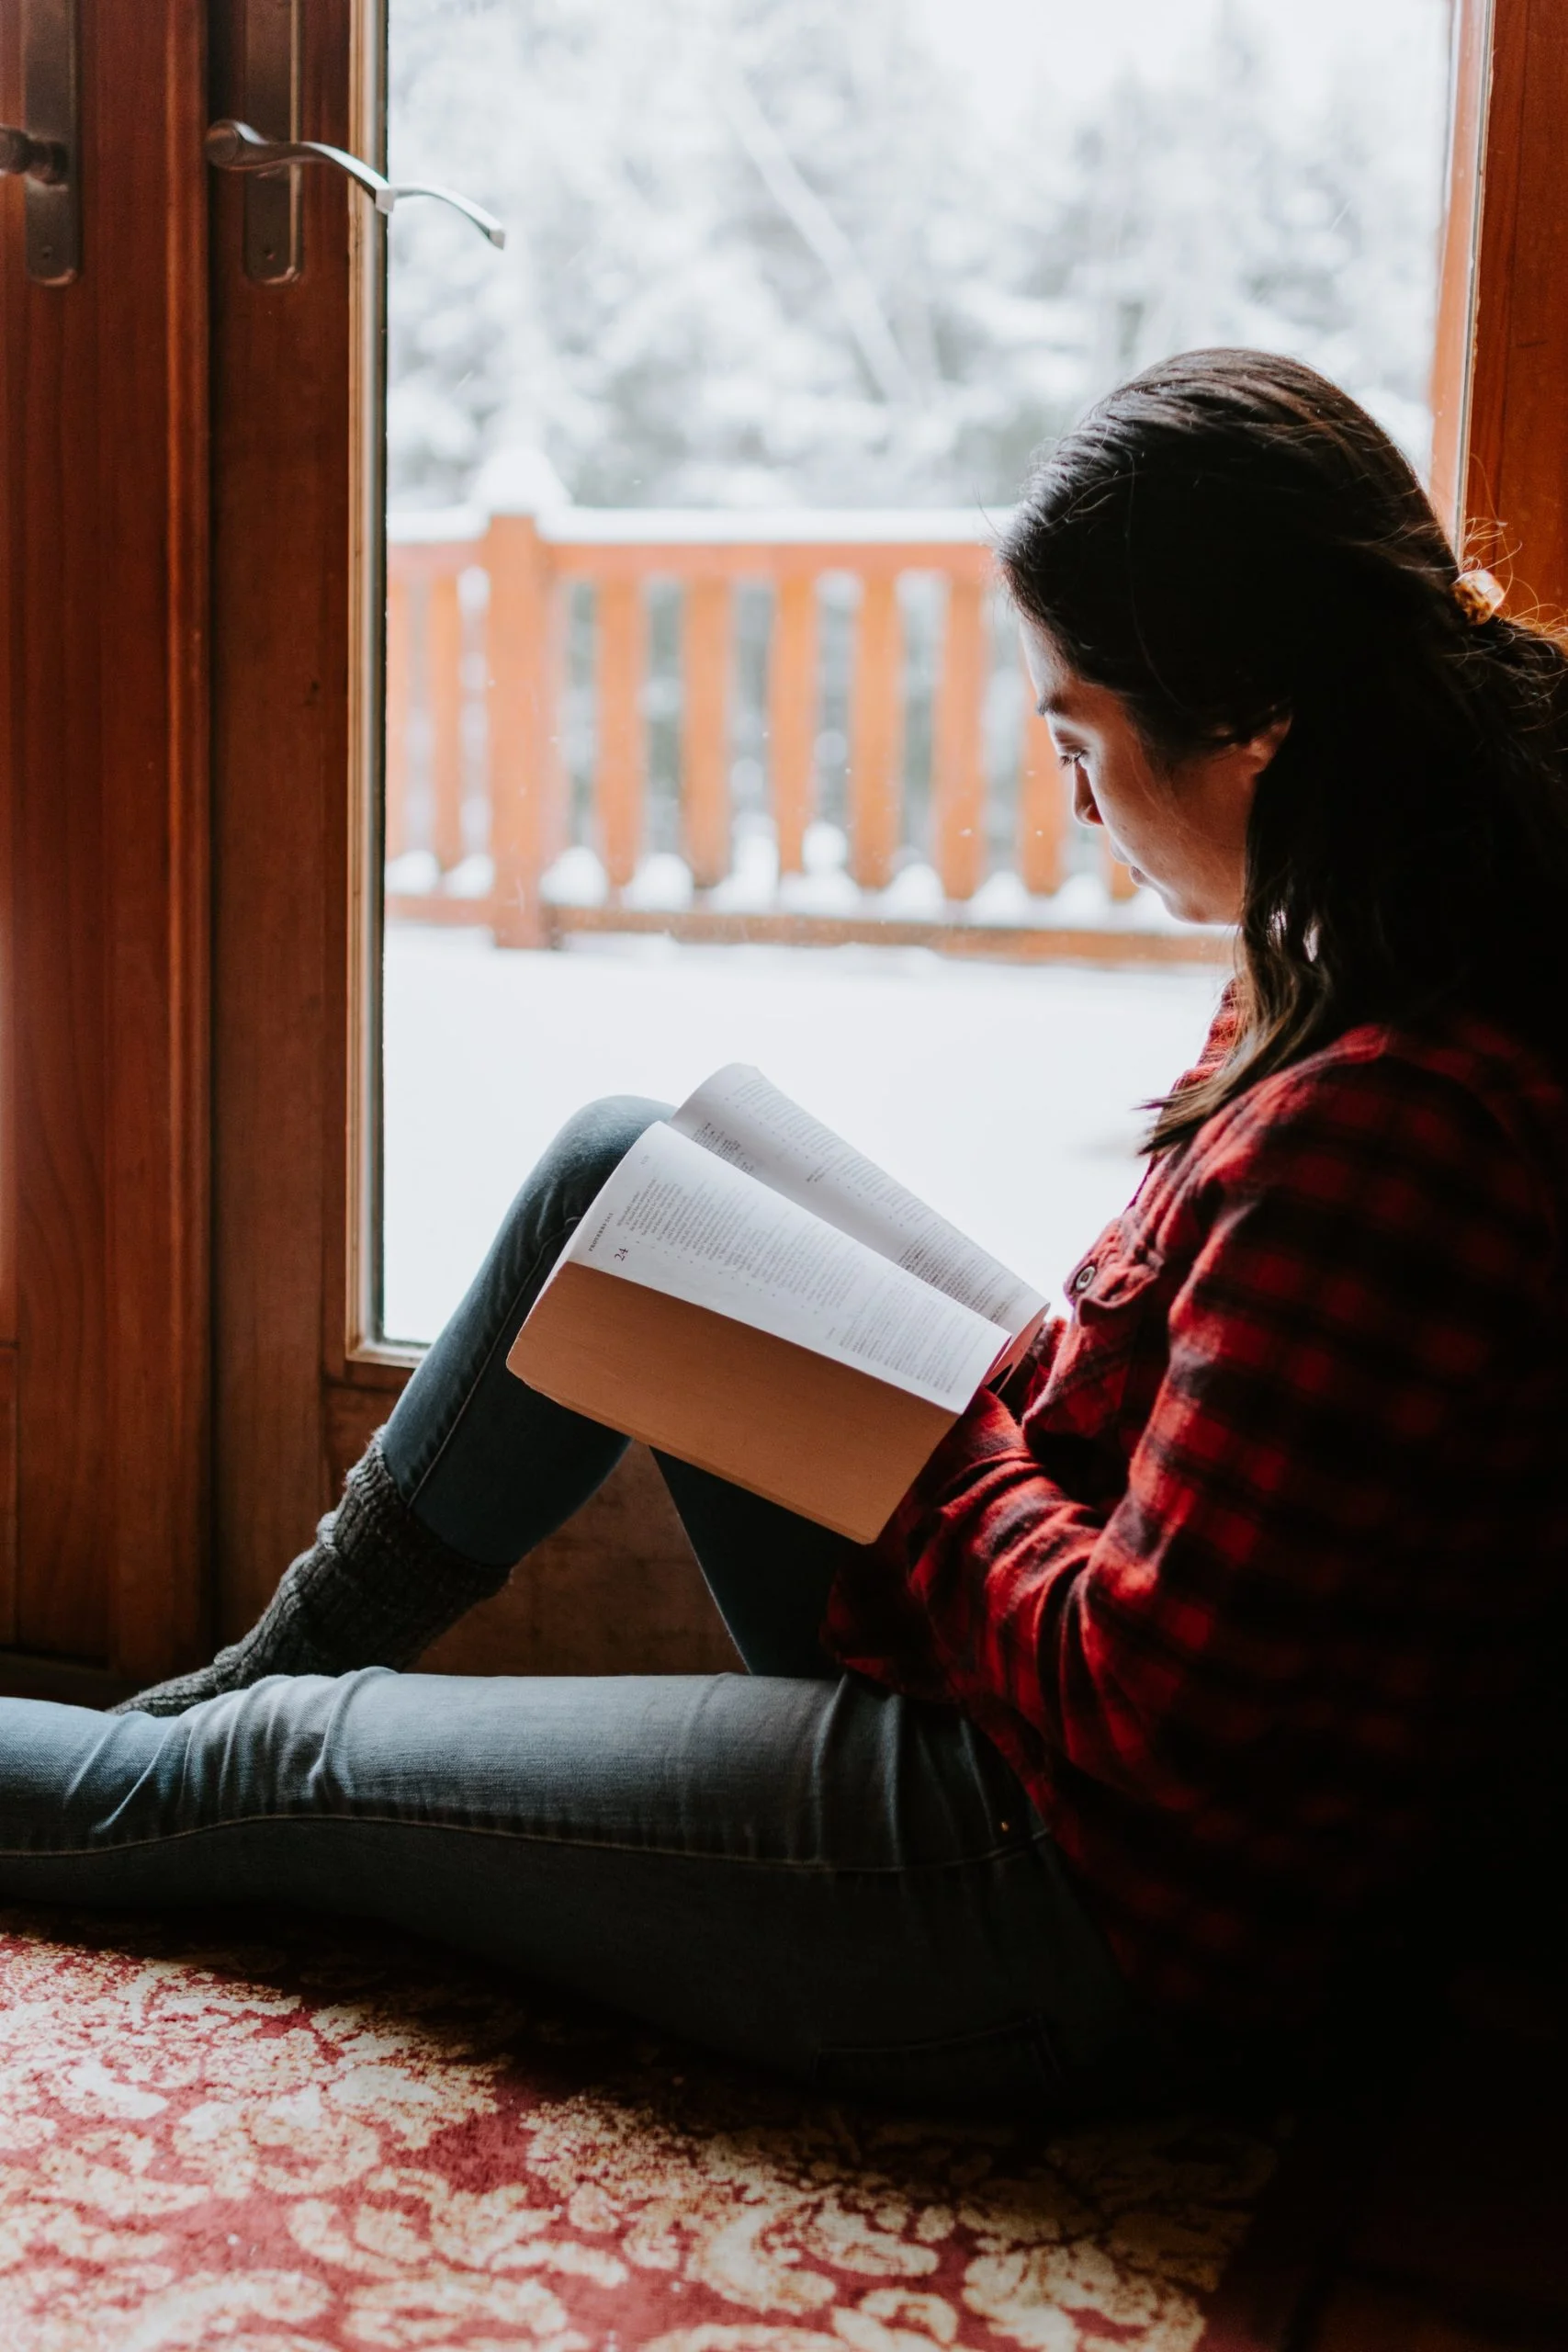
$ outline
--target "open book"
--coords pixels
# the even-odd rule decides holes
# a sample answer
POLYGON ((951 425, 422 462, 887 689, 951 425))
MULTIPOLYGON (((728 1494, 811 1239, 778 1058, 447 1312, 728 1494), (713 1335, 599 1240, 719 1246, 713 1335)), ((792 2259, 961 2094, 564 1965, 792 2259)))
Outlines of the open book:
POLYGON ((513 1374, 562 1404, 864 1543, 874 1538, 938 1441, 987 1380, 1023 1351, 1045 1312, 1046 1300, 749 1066, 728 1065, 639 1139, 592 1202, 538 1296, 506 1360, 513 1374))

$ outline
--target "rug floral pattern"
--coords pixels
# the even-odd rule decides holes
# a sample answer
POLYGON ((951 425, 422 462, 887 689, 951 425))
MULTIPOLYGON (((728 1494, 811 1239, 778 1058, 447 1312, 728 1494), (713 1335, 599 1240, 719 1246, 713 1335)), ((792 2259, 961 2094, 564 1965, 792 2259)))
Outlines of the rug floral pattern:
POLYGON ((1046 2136, 1004 2126, 943 2126, 828 2106, 601 2019, 523 1998, 496 1975, 388 1939, 282 1923, 263 1940, 226 1924, 96 1921, 0 1915, 0 2343, 14 2352, 1190 2352, 1278 2153, 1268 2136, 1190 2119, 1046 2136))

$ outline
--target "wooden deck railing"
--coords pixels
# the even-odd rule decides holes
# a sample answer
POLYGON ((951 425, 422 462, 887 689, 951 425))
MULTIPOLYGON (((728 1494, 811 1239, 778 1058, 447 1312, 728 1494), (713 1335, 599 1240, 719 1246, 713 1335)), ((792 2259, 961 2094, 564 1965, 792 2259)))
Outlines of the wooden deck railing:
POLYGON ((1067 797, 1046 730, 1022 692, 1010 774, 987 774, 986 707, 998 666, 1018 659, 990 623, 993 562, 977 517, 967 514, 700 514, 565 508, 546 514, 400 516, 389 533, 386 839, 389 919, 486 924, 502 945, 550 945, 570 930, 665 929, 691 938, 919 942, 962 953, 1201 960, 1216 954, 1213 939, 1150 922, 1123 868, 1102 859, 1098 879, 1066 876, 1067 797), (733 905, 736 827, 732 802, 737 592, 754 582, 769 588, 763 763, 779 882, 770 904, 733 905), (691 880, 685 905, 649 905, 637 888, 648 846, 649 586, 672 582, 680 597, 678 762, 680 854, 691 880), (824 581, 854 582, 844 818, 849 882, 825 912, 804 880, 817 800, 824 581), (909 715, 902 578, 935 575, 942 605, 930 707, 930 788, 921 843, 908 842, 904 749, 909 715), (586 817, 577 792, 577 856, 596 855, 597 890, 553 888, 558 859, 573 844, 573 794, 565 752, 567 595, 577 582, 592 589, 592 763, 586 817), (916 851, 938 877, 914 920, 888 887, 916 851), (1016 877, 998 899, 997 870, 1016 877))

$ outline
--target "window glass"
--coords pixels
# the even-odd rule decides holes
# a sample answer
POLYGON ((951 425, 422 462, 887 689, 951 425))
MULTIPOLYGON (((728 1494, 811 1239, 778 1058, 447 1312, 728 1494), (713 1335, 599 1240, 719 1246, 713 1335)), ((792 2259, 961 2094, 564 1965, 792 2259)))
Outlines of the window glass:
POLYGON ((1424 466, 1446 100, 1448 2, 1099 0, 389 0, 391 175, 454 186, 505 220, 504 253, 436 205, 401 205, 389 224, 387 896, 384 988, 384 1328, 391 1338, 429 1338, 456 1301, 520 1175, 578 1102, 611 1091, 677 1099, 725 1059, 754 1060, 1043 1288, 1051 1288, 1135 1180, 1136 1107, 1192 1058, 1219 989, 1224 942, 1182 933, 1072 824, 985 568, 987 538, 1034 448, 1122 375, 1176 348, 1227 341, 1297 353, 1352 390, 1424 466))

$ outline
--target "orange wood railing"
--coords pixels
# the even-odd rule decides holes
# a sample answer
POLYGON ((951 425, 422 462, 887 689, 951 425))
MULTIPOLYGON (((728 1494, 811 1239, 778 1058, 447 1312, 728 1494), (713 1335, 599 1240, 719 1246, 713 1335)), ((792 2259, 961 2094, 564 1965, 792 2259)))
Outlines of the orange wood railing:
POLYGON ((546 946, 571 929, 661 929, 697 938, 919 940, 958 952, 1191 958, 1213 956, 1213 939, 1147 922, 1125 870, 1102 857, 1100 883, 1052 907, 1067 876, 1068 797, 1048 738, 1025 690, 1011 775, 987 775, 985 710, 996 667, 1018 657, 992 625, 993 560, 974 516, 618 513, 566 507, 544 516, 400 517, 389 535, 387 628, 386 842, 389 919, 486 924, 502 945, 546 946), (776 904, 727 909, 721 888, 734 874, 732 787, 737 590, 753 582, 770 588, 763 757, 780 883, 776 904), (846 574, 857 586, 847 729, 846 870, 859 895, 825 915, 788 882, 807 865, 823 689, 821 582, 846 574), (691 877, 689 904, 649 909, 634 888, 648 842, 649 587, 673 582, 680 596, 679 759, 680 850, 691 877), (939 880, 941 906, 914 922, 878 903, 906 857, 905 743, 908 712, 902 577, 935 574, 944 601, 931 695, 929 839, 919 849, 939 880), (597 905, 553 899, 549 870, 572 840, 572 794, 562 744, 567 692, 566 595, 576 582, 592 589, 592 758, 586 838, 604 874, 597 905), (974 902, 998 864, 1023 887, 999 918, 974 902))

